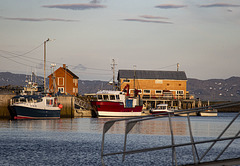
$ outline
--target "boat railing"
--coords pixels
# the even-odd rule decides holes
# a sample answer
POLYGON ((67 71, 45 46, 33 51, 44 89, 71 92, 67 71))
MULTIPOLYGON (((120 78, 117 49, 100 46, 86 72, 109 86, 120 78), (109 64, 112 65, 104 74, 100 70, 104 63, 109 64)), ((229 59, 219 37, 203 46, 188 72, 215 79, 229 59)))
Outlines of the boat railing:
POLYGON ((190 117, 190 113, 195 112, 199 112, 197 113, 203 112, 207 109, 211 109, 211 110, 215 109, 240 105, 240 102, 228 102, 230 103, 225 103, 214 105, 197 108, 183 110, 179 110, 175 111, 174 115, 187 114, 187 119, 190 138, 190 142, 188 143, 176 144, 173 132, 172 119, 171 119, 173 115, 169 112, 168 115, 163 115, 167 113, 162 113, 151 115, 136 117, 127 118, 112 120, 105 122, 103 129, 102 140, 101 153, 101 157, 102 165, 105 165, 104 160, 104 156, 122 155, 122 163, 125 159, 125 155, 140 153, 146 152, 167 149, 172 149, 172 165, 177 165, 176 147, 192 146, 192 153, 194 164, 200 164, 206 155, 213 147, 216 143, 222 141, 227 140, 231 140, 213 161, 217 161, 221 155, 222 155, 235 139, 240 139, 240 130, 236 132, 233 137, 222 137, 223 135, 230 127, 239 116, 240 114, 240 110, 236 115, 216 139, 212 139, 203 141, 194 141, 191 124, 190 117), (171 145, 155 147, 151 148, 139 149, 126 151, 127 140, 127 136, 134 126, 139 122, 149 120, 159 119, 160 118, 168 118, 171 137, 171 145), (124 141, 123 150, 119 152, 108 153, 104 153, 104 144, 105 135, 109 130, 115 123, 122 121, 126 121, 124 141), (209 147, 203 154, 202 156, 199 156, 196 145, 200 144, 204 144, 207 143, 213 143, 209 147))

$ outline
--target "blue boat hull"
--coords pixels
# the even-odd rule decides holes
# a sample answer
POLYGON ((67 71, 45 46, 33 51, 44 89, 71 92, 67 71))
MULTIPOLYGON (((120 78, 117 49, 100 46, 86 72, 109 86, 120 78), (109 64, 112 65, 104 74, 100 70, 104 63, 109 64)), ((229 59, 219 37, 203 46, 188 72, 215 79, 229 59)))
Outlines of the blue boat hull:
POLYGON ((56 119, 60 118, 60 109, 58 110, 49 110, 33 108, 18 106, 12 106, 11 108, 13 112, 14 119, 56 119))

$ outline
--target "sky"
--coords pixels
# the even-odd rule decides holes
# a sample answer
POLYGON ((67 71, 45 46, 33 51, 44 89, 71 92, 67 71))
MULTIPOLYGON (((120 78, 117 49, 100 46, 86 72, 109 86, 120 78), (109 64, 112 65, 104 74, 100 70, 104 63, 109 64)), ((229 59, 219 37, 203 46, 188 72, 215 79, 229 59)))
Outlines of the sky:
POLYGON ((64 64, 82 80, 100 80, 109 81, 113 78, 112 63, 113 58, 116 64, 115 68, 116 77, 118 69, 155 70, 159 70, 176 71, 178 62, 180 65, 179 70, 185 71, 188 78, 194 78, 203 80, 212 79, 226 79, 233 76, 240 76, 240 0, 139 0, 0 0, 0 72, 8 72, 24 74, 29 74, 33 71, 38 75, 43 76, 44 41, 50 40, 46 42, 47 70, 46 72, 48 76, 52 71, 51 64, 56 64, 55 69, 64 64))

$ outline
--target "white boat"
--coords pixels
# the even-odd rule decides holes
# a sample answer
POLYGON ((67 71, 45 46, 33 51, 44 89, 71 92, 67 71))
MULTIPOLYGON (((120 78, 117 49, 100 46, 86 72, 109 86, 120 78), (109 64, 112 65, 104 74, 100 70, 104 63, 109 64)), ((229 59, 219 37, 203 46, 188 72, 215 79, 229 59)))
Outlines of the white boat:
POLYGON ((161 112, 161 115, 168 115, 170 112, 170 114, 174 114, 174 111, 172 109, 168 109, 168 104, 158 104, 156 108, 150 110, 150 113, 153 114, 160 114, 161 112))
POLYGON ((202 112, 200 112, 201 117, 202 116, 217 116, 218 114, 218 113, 217 109, 208 109, 210 110, 206 110, 202 112))
POLYGON ((57 99, 55 97, 38 95, 20 95, 12 98, 10 103, 11 113, 13 119, 56 119, 60 118, 60 111, 62 107, 62 105, 58 103, 57 104, 57 99))
MULTIPOLYGON (((200 115, 203 116, 217 116, 218 114, 218 113, 217 109, 208 109, 202 112, 200 112, 200 115)), ((211 108, 209 100, 208 99, 208 104, 209 108, 211 108)))

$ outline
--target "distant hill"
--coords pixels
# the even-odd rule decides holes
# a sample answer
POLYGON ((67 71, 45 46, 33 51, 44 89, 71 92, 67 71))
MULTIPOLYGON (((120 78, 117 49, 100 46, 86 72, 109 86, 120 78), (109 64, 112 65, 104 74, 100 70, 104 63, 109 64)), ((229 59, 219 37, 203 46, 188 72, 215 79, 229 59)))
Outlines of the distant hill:
MULTIPOLYGON (((213 101, 240 101, 240 77, 232 77, 228 79, 217 79, 201 80, 190 78, 188 78, 187 87, 187 91, 188 89, 189 93, 195 96, 195 98, 199 98, 204 101, 208 100, 213 101)), ((79 94, 84 95, 82 94, 89 93, 94 93, 102 89, 112 89, 112 86, 107 84, 109 83, 105 81, 96 80, 94 81, 84 80, 79 80, 79 94)), ((5 86, 9 85, 16 86, 25 86, 25 81, 26 79, 30 79, 30 76, 27 76, 23 74, 15 74, 8 72, 0 72, 0 86, 5 86)), ((40 83, 43 82, 43 77, 38 77, 37 79, 40 83)))
POLYGON ((214 79, 204 80, 192 79, 190 78, 188 79, 187 88, 190 94, 192 94, 196 97, 194 98, 200 98, 201 100, 220 101, 240 101, 240 77, 230 77, 232 78, 224 79, 214 79))

